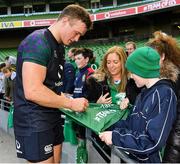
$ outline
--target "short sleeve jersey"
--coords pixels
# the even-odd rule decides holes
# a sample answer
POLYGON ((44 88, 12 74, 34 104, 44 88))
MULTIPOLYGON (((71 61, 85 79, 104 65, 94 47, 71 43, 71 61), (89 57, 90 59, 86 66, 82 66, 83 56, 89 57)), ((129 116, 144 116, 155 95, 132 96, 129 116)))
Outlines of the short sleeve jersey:
POLYGON ((43 84, 53 91, 58 94, 58 88, 62 86, 63 81, 64 53, 64 46, 58 43, 54 37, 48 29, 43 29, 41 30, 37 30, 25 38, 20 45, 18 49, 17 62, 17 66, 16 70, 17 72, 15 84, 14 99, 14 128, 16 135, 27 136, 31 134, 31 132, 38 132, 50 129, 56 124, 61 122, 60 112, 58 109, 54 109, 42 106, 30 101, 25 98, 24 93, 22 79, 22 70, 23 62, 30 62, 38 64, 47 68, 46 77, 43 84))

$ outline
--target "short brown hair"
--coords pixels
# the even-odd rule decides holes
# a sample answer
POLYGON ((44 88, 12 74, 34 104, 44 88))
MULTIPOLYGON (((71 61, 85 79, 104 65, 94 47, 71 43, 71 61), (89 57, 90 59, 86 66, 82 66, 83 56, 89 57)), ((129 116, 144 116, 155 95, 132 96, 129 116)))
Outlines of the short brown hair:
POLYGON ((95 58, 92 50, 88 48, 79 48, 75 51, 74 56, 81 54, 82 54, 83 57, 86 58, 88 57, 89 59, 89 63, 91 64, 95 62, 95 58))
POLYGON ((134 48, 135 51, 136 47, 136 43, 132 41, 130 41, 126 43, 125 46, 132 44, 134 48))
POLYGON ((13 69, 9 66, 10 67, 6 67, 2 68, 2 72, 5 73, 11 72, 12 70, 13 69))
POLYGON ((72 53, 73 53, 74 56, 74 53, 79 49, 77 48, 72 48, 68 51, 72 53))
POLYGON ((87 30, 93 29, 92 28, 93 24, 90 17, 90 14, 82 7, 81 6, 72 4, 73 5, 69 5, 63 9, 62 13, 59 15, 58 20, 62 20, 60 19, 66 16, 70 18, 71 19, 75 19, 80 20, 84 23, 85 23, 87 30))

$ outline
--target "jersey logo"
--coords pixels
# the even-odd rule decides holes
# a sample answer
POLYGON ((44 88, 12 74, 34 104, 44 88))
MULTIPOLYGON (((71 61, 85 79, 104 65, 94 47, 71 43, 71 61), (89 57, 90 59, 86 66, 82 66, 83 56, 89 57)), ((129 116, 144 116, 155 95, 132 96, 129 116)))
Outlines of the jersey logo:
POLYGON ((54 50, 54 57, 57 58, 58 58, 56 50, 54 50))
POLYGON ((16 140, 15 142, 16 144, 16 152, 20 154, 24 153, 20 150, 21 146, 19 142, 19 141, 16 140))
POLYGON ((53 150, 53 145, 51 144, 47 145, 44 147, 45 154, 48 154, 52 152, 53 150))
POLYGON ((59 68, 57 74, 59 80, 56 82, 55 81, 55 86, 62 86, 63 85, 61 72, 63 71, 63 66, 61 65, 59 65, 59 68))
POLYGON ((19 141, 16 140, 16 148, 19 149, 20 149, 21 146, 20 145, 19 141))

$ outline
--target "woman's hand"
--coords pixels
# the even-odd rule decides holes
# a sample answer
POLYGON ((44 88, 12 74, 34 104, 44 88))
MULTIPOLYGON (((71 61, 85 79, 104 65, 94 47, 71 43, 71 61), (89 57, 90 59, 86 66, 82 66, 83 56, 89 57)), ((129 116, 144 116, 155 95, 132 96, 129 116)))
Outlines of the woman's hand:
POLYGON ((127 108, 129 103, 129 99, 128 98, 124 98, 120 103, 120 109, 122 109, 123 110, 127 108))
POLYGON ((112 102, 112 98, 107 96, 110 94, 108 93, 104 94, 106 95, 101 95, 97 101, 96 103, 101 104, 111 104, 112 102))

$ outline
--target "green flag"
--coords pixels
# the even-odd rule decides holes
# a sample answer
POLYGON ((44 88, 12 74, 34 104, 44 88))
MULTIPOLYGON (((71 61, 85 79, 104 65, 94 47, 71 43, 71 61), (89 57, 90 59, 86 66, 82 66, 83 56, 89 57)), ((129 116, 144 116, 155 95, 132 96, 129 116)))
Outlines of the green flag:
POLYGON ((129 110, 120 110, 118 105, 114 104, 102 104, 90 103, 89 106, 86 111, 81 113, 72 111, 68 109, 61 109, 62 113, 63 112, 77 122, 82 125, 89 128, 95 132, 98 133, 103 131, 118 121, 124 118, 124 116, 127 117, 127 113, 129 113, 129 110))

